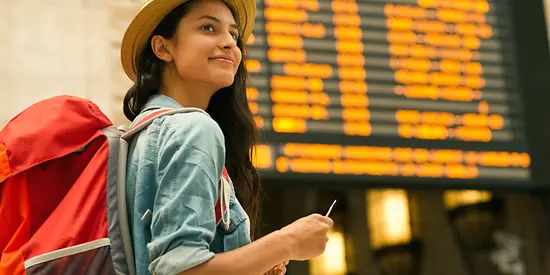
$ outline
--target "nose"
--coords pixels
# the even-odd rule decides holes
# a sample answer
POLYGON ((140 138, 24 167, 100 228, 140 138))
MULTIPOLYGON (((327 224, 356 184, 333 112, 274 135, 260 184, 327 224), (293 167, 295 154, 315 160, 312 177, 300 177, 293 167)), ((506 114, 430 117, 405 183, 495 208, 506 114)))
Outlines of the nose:
POLYGON ((221 35, 220 41, 220 45, 219 43, 220 48, 227 50, 233 49, 233 48, 237 47, 237 42, 230 33, 228 33, 224 35, 221 35))

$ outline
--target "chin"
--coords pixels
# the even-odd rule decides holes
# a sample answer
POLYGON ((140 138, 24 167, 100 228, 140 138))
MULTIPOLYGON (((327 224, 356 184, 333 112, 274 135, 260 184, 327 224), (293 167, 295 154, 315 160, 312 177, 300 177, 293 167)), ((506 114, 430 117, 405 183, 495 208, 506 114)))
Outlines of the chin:
POLYGON ((217 77, 213 77, 212 81, 211 83, 221 88, 229 87, 230 86, 234 83, 234 76, 219 76, 217 77))

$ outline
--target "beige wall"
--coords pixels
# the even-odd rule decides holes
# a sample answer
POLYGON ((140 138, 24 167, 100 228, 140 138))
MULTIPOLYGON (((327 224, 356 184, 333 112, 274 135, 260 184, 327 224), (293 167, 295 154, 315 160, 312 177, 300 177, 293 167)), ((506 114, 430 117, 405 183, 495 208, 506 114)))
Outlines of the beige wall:
POLYGON ((124 29, 143 0, 51 0, 47 1, 33 0, 0 0, 0 126, 4 125, 11 117, 38 100, 61 94, 68 94, 91 99, 117 124, 126 123, 121 114, 121 99, 130 84, 123 73, 119 64, 119 45, 124 29))

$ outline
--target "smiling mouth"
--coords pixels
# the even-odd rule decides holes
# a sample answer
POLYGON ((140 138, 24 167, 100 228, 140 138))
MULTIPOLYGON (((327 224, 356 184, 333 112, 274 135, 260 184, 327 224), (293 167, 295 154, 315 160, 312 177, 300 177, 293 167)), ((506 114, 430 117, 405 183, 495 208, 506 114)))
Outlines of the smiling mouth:
POLYGON ((234 61, 226 58, 212 58, 212 60, 220 61, 223 62, 231 64, 234 64, 234 61))

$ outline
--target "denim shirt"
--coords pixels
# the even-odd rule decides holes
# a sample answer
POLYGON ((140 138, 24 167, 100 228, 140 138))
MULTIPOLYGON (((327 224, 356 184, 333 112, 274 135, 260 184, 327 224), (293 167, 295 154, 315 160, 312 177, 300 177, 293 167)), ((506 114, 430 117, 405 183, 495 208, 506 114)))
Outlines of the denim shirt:
MULTIPOLYGON (((199 112, 192 112, 165 116, 156 119, 146 128, 133 138, 129 147, 126 188, 127 192, 127 205, 136 265, 137 275, 155 274, 160 275, 177 274, 210 260, 218 253, 229 251, 250 243, 250 226, 248 216, 236 198, 232 183, 229 202, 230 222, 228 230, 222 223, 217 226, 214 211, 219 192, 219 184, 225 160, 224 136, 218 124, 206 114, 199 112), (150 224, 141 220, 147 210, 153 212, 150 224)), ((171 98, 163 95, 155 95, 150 97, 142 112, 134 122, 158 108, 182 108, 180 104, 171 98)))

